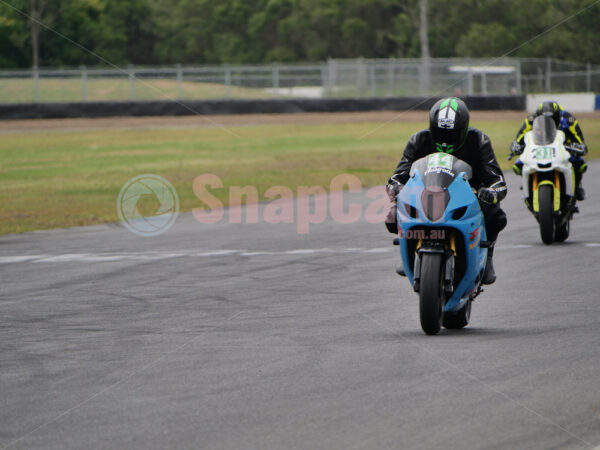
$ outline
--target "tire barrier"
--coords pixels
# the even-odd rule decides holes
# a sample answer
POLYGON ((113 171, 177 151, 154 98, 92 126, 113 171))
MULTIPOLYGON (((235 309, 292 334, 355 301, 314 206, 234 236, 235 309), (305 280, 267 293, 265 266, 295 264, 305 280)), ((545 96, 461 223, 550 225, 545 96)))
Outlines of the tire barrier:
MULTIPOLYGON (((429 110, 438 99, 429 97, 400 97, 398 98, 355 98, 333 99, 280 99, 258 100, 187 101, 137 101, 103 102, 43 103, 0 104, 0 119, 75 118, 128 117, 141 116, 168 116, 234 114, 278 114, 320 112, 351 112, 429 110)), ((526 110, 526 96, 468 96, 463 99, 471 110, 526 110)))

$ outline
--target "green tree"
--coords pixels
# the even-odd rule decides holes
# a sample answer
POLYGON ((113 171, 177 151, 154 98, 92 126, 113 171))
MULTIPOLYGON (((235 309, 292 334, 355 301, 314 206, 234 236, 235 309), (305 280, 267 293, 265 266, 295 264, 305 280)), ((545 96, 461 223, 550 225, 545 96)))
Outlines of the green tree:
MULTIPOLYGON (((324 60, 328 58, 356 58, 421 57, 419 32, 421 0, 93 0, 11 0, 12 4, 75 42, 117 64, 175 64, 287 62, 324 60)), ((477 57, 495 57, 512 50, 535 36, 542 35, 515 51, 513 56, 532 56, 600 63, 600 34, 596 31, 600 16, 600 4, 595 6, 546 33, 549 28, 596 0, 438 0, 429 2, 429 49, 432 57, 472 56, 477 57)), ((24 67, 36 65, 60 65, 98 64, 100 60, 67 40, 24 17, 5 5, 0 3, 0 65, 7 67, 24 67)))
POLYGON ((472 24, 467 33, 460 36, 456 45, 456 53, 461 56, 472 57, 499 56, 503 54, 514 45, 515 38, 511 31, 503 25, 496 22, 486 24, 472 24))
POLYGON ((4 5, 0 5, 0 67, 8 68, 25 67, 31 65, 30 36, 30 28, 25 20, 15 11, 4 5))

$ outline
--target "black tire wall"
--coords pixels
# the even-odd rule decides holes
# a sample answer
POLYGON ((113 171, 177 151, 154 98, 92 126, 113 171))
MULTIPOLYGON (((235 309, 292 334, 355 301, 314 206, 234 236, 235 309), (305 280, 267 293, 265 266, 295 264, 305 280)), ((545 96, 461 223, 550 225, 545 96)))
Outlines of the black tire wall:
MULTIPOLYGON (((315 99, 236 100, 208 101, 142 101, 96 102, 45 103, 0 104, 0 119, 75 118, 127 117, 144 116, 174 116, 197 115, 274 113, 281 114, 312 112, 337 112, 402 111, 413 110, 428 111, 439 98, 413 97, 395 98, 315 99)), ((526 96, 474 96, 463 98, 470 110, 511 110, 526 111, 526 96)))

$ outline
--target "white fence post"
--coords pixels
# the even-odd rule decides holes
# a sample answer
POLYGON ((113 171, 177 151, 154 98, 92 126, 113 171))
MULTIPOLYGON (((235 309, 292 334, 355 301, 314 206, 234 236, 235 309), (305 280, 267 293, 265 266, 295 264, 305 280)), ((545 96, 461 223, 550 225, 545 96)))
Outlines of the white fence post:
POLYGON ((328 75, 328 89, 330 96, 335 97, 337 82, 336 64, 334 60, 330 58, 327 63, 329 68, 327 69, 328 75))
POLYGON ((591 92, 591 65, 588 61, 587 65, 586 80, 586 92, 591 92))
POLYGON ((427 57, 422 57, 419 66, 419 91, 421 96, 428 95, 431 87, 431 58, 427 57))
POLYGON ((183 72, 181 64, 177 64, 176 68, 177 72, 177 87, 178 93, 177 95, 179 100, 183 100, 183 72))
POLYGON ((358 58, 355 62, 356 82, 355 80, 356 86, 356 96, 358 97, 362 96, 363 73, 364 63, 364 59, 362 58, 358 58))
POLYGON ((468 63, 467 85, 467 91, 469 96, 473 96, 474 94, 474 89, 473 70, 470 61, 468 63))
POLYGON ((481 75, 481 92, 484 96, 488 95, 487 86, 487 77, 486 72, 482 72, 481 75))
POLYGON ((272 73, 272 80, 273 92, 274 96, 279 97, 280 92, 279 91, 280 86, 279 71, 279 67, 276 62, 273 64, 272 73))
POLYGON ((81 68, 82 89, 82 102, 86 102, 88 97, 87 92, 87 69, 85 65, 82 65, 81 68))
POLYGON ((547 56, 546 63, 546 74, 545 85, 545 89, 547 93, 550 93, 551 89, 551 58, 547 56))
POLYGON ((322 62, 320 71, 321 75, 321 80, 323 97, 328 98, 330 95, 328 79, 328 73, 327 66, 323 63, 322 62))
POLYGON ((395 60, 390 58, 387 62, 387 95, 388 97, 392 95, 394 83, 394 74, 395 66, 394 64, 395 60))
POLYGON ((376 69, 375 63, 376 62, 372 61, 369 64, 369 75, 370 93, 371 97, 376 97, 377 90, 376 69))
POLYGON ((40 75, 39 68, 35 68, 33 73, 34 77, 34 102, 39 104, 40 100, 40 89, 39 85, 40 81, 40 75))
POLYGON ((135 100, 135 73, 133 65, 130 65, 129 71, 130 89, 130 100, 135 100))
POLYGON ((232 83, 231 76, 231 69, 229 65, 225 65, 225 74, 224 74, 226 89, 226 98, 229 99, 231 98, 231 81, 232 83))
POLYGON ((521 64, 520 60, 517 60, 517 64, 515 68, 516 80, 516 87, 517 95, 521 95, 522 93, 522 71, 521 64))

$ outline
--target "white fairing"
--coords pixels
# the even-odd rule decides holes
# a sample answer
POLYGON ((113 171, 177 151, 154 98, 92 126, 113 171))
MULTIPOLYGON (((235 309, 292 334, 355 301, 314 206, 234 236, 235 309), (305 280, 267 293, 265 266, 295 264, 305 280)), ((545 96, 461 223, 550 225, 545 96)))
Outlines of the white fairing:
POLYGON ((565 150, 564 145, 565 136, 563 132, 559 130, 553 143, 545 145, 536 145, 533 140, 533 136, 532 132, 527 132, 524 138, 525 148, 520 158, 523 163, 522 174, 522 183, 523 187, 522 194, 523 198, 528 198, 530 194, 529 189, 529 178, 533 172, 547 172, 557 170, 563 173, 565 182, 565 193, 572 197, 574 193, 572 165, 569 160, 570 156, 569 152, 565 150))

